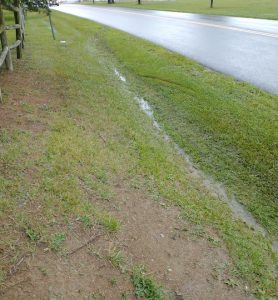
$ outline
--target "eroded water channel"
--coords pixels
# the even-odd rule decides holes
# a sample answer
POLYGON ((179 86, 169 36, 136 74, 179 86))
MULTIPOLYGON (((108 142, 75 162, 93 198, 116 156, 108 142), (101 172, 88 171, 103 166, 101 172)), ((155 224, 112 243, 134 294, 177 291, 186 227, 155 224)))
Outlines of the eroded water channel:
MULTIPOLYGON (((236 198, 233 194, 230 198, 225 187, 222 183, 216 181, 200 170, 195 167, 189 155, 187 155, 183 149, 171 139, 171 137, 165 133, 159 123, 155 120, 153 111, 150 105, 146 100, 141 97, 136 96, 134 99, 138 104, 141 110, 152 120, 153 126, 163 134, 164 140, 173 144, 176 149, 178 154, 183 157, 188 167, 191 176, 199 180, 202 184, 213 196, 218 198, 226 203, 232 211, 234 216, 239 219, 246 223, 248 226, 252 227, 255 231, 260 232, 263 236, 267 236, 268 234, 265 228, 259 224, 250 212, 240 203, 239 203, 236 198)), ((114 71, 116 76, 123 82, 127 82, 126 78, 116 69, 114 71)), ((278 241, 273 241, 272 244, 274 250, 278 251, 278 241)))

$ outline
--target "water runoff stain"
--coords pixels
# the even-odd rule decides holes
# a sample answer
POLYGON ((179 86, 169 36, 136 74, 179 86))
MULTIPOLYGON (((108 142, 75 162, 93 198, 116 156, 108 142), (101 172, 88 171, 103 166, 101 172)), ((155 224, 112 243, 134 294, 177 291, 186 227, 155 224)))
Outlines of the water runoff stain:
MULTIPOLYGON (((246 210, 244 206, 236 200, 235 194, 229 197, 226 189, 223 184, 215 181, 210 177, 200 170, 195 167, 189 155, 187 155, 183 149, 171 139, 171 137, 165 133, 160 125, 155 119, 153 111, 150 105, 146 100, 141 97, 136 97, 133 97, 138 104, 141 110, 152 120, 153 126, 163 134, 164 140, 173 144, 175 148, 179 155, 183 157, 183 158, 187 164, 191 176, 201 181, 203 185, 213 196, 218 198, 226 203, 234 214, 234 216, 240 219, 256 231, 261 233, 264 237, 268 236, 266 229, 258 223, 250 212, 246 210)), ((127 82, 125 77, 116 69, 114 71, 117 77, 123 82, 127 82)), ((273 241, 272 245, 274 250, 278 251, 278 241, 273 241)))
POLYGON ((126 82, 126 78, 120 74, 120 72, 116 69, 114 69, 115 74, 121 81, 126 82))

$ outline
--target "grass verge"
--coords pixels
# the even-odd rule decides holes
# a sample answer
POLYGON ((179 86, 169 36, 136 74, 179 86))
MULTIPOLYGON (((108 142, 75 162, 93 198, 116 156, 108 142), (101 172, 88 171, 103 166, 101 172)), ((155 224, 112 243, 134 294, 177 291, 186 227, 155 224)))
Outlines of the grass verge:
POLYGON ((209 70, 188 59, 136 38, 113 31, 104 30, 102 42, 109 49, 124 68, 133 89, 137 93, 151 104, 157 120, 174 140, 181 147, 190 155, 197 166, 216 180, 227 186, 230 193, 235 195, 270 233, 274 235, 278 233, 277 186, 278 179, 277 172, 277 159, 278 155, 276 142, 278 138, 277 105, 278 96, 273 96, 245 83, 240 83, 231 78, 209 70))
MULTIPOLYGON (((115 3, 114 6, 124 7, 159 10, 174 11, 180 12, 197 13, 213 15, 221 15, 230 16, 247 17, 254 18, 271 19, 278 20, 278 4, 276 0, 247 0, 243 1, 239 0, 214 0, 214 7, 212 10, 210 7, 210 0, 202 1, 204 0, 188 0, 166 1, 153 1, 143 0, 141 5, 137 5, 137 1, 120 1, 115 3)), ((97 5, 107 5, 107 2, 98 2, 97 5)), ((84 4, 92 4, 92 2, 87 2, 84 4)))
MULTIPOLYGON (((207 84, 207 95, 219 91, 210 81, 220 84, 223 79, 227 80, 227 86, 220 91, 233 97, 243 91, 245 96, 264 97, 270 108, 273 98, 247 85, 237 83, 220 75, 210 72, 208 78, 206 71, 194 63, 150 44, 88 21, 55 12, 54 17, 58 42, 52 42, 46 17, 30 14, 27 25, 29 52, 25 52, 24 70, 36 77, 34 86, 47 102, 29 104, 22 106, 32 124, 41 125, 41 130, 21 129, 1 129, 1 173, 0 182, 1 238, 1 253, 10 258, 0 265, 3 271, 24 251, 34 250, 40 240, 59 250, 66 238, 65 229, 73 223, 82 219, 85 227, 93 221, 102 225, 112 232, 119 228, 119 222, 96 206, 96 199, 106 201, 113 197, 114 187, 123 182, 133 185, 135 177, 153 195, 166 199, 180 206, 184 217, 191 221, 209 225, 215 228, 226 245, 234 262, 234 274, 248 282, 253 291, 275 296, 276 291, 275 268, 278 258, 272 251, 269 241, 242 223, 233 219, 227 206, 217 199, 213 198, 192 179, 183 160, 153 127, 151 121, 140 110, 129 91, 121 85, 114 73, 114 63, 125 67, 131 82, 130 88, 137 92, 137 87, 141 87, 141 93, 149 99, 160 99, 160 104, 156 109, 156 116, 164 125, 171 111, 162 109, 169 106, 167 98, 176 93, 178 84, 166 85, 166 80, 159 80, 138 72, 140 63, 144 72, 150 72, 150 66, 156 67, 157 72, 165 72, 180 77, 188 67, 190 78, 182 83, 182 97, 195 95, 198 100, 199 87, 196 82, 189 86, 190 80, 196 79, 207 84), (127 46, 123 54, 117 52, 127 46), (65 40, 67 44, 61 44, 58 40, 65 40)), ((177 115, 173 113, 172 118, 176 119, 177 115)))

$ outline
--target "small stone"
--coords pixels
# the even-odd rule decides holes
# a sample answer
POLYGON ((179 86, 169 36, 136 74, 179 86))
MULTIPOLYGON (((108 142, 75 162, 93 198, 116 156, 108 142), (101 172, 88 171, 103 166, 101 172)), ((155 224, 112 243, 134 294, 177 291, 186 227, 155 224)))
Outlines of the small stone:
POLYGON ((163 239, 165 236, 165 235, 161 233, 160 235, 163 239))
POLYGON ((166 269, 169 271, 167 272, 172 272, 172 269, 170 268, 166 269))

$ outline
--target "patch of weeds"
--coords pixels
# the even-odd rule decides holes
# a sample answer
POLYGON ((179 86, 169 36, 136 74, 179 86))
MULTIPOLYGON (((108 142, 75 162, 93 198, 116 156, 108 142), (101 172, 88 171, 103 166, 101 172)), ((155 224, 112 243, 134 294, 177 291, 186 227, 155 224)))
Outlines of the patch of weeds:
POLYGON ((258 288, 256 291, 256 295, 257 295, 259 299, 264 300, 271 300, 275 298, 267 297, 266 298, 266 294, 265 290, 258 288))
POLYGON ((20 102, 20 104, 24 112, 28 113, 32 113, 34 110, 33 106, 28 103, 24 102, 20 102))
POLYGON ((111 285, 114 287, 118 286, 117 285, 117 279, 116 278, 112 278, 110 281, 111 285))
MULTIPOLYGON (((150 194, 150 195, 154 201, 159 202, 161 199, 161 197, 159 193, 155 191, 154 192, 150 194)), ((163 207, 167 207, 167 205, 163 204, 165 205, 160 205, 163 207)))
POLYGON ((143 297, 147 299, 156 300, 160 300, 164 299, 162 290, 160 286, 151 278, 145 275, 144 270, 144 268, 140 266, 138 268, 138 266, 134 268, 131 276, 131 280, 134 287, 134 293, 136 297, 143 297))
POLYGON ((227 263, 223 263, 225 264, 219 264, 213 267, 213 270, 212 275, 214 279, 218 280, 222 280, 224 276, 224 275, 227 270, 229 266, 227 263))
POLYGON ((100 223, 102 225, 111 233, 117 232, 120 228, 120 224, 118 220, 115 218, 109 215, 106 215, 101 218, 100 223))
POLYGON ((21 196, 21 198, 19 202, 19 206, 22 207, 29 201, 30 201, 31 197, 31 194, 28 192, 23 192, 21 196))
POLYGON ((48 104, 43 104, 39 106, 39 109, 43 111, 49 111, 50 109, 48 104))
POLYGON ((215 247, 219 247, 220 245, 220 240, 218 240, 213 237, 208 235, 207 238, 207 239, 212 246, 215 247))
POLYGON ((111 263, 115 268, 122 269, 124 261, 123 255, 121 251, 116 249, 117 248, 113 248, 113 249, 109 251, 108 256, 108 258, 111 263))
POLYGON ((52 236, 50 243, 50 248, 55 251, 59 251, 61 248, 62 244, 66 239, 66 235, 63 233, 56 233, 56 234, 52 236))
POLYGON ((175 178, 174 178, 173 174, 168 174, 166 177, 166 178, 168 181, 172 181, 173 182, 175 178))
POLYGON ((200 223, 200 219, 199 215, 197 211, 192 209, 189 207, 188 207, 182 211, 181 216, 183 218, 187 221, 188 221, 194 224, 198 224, 200 223))
POLYGON ((200 225, 196 225, 198 226, 195 226, 191 233, 191 236, 195 238, 195 239, 199 238, 203 238, 205 236, 205 232, 203 228, 204 227, 200 225))
POLYGON ((229 278, 223 282, 225 283, 225 284, 232 288, 234 288, 238 286, 239 285, 238 282, 231 278, 229 278))
POLYGON ((39 232, 31 228, 27 228, 25 231, 26 234, 28 238, 32 241, 36 242, 40 240, 41 236, 39 232))
POLYGON ((85 227, 92 227, 93 223, 90 217, 88 216, 82 216, 81 218, 80 216, 80 221, 82 222, 85 227))
POLYGON ((142 180, 139 176, 134 176, 130 181, 130 187, 131 187, 135 189, 139 189, 143 187, 144 185, 143 181, 142 180))
POLYGON ((107 173, 103 170, 98 170, 95 175, 98 180, 104 184, 108 183, 108 178, 107 173))
POLYGON ((109 201, 113 198, 114 194, 110 191, 108 191, 104 190, 100 192, 100 197, 104 200, 109 201))

